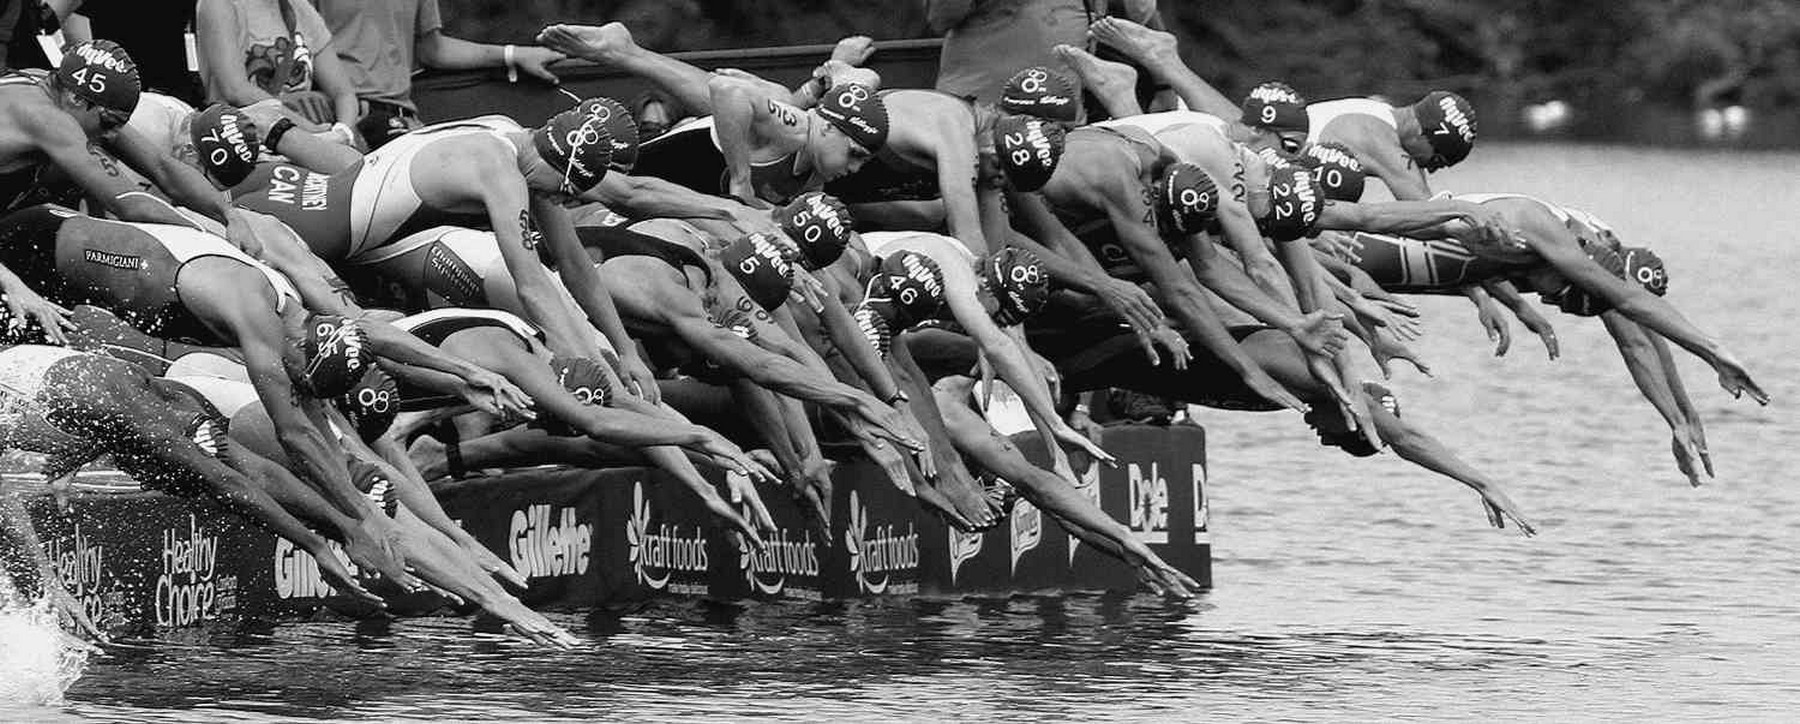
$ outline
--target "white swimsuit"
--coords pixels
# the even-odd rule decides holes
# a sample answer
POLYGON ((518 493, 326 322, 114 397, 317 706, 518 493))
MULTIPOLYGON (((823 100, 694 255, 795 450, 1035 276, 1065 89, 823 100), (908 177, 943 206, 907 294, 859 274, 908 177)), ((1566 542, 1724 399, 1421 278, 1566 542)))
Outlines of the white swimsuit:
POLYGON ((1324 131, 1331 122, 1339 118, 1350 115, 1359 115, 1372 116, 1397 129, 1397 125, 1393 114, 1394 108, 1390 105, 1376 100, 1363 98, 1352 98, 1312 103, 1307 106, 1309 125, 1307 141, 1311 143, 1319 141, 1324 131))

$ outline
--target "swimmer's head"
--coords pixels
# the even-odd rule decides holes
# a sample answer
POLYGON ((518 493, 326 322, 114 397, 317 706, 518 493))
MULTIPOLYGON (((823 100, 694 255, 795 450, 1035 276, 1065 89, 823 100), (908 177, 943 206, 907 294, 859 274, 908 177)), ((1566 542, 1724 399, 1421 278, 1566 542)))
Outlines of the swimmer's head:
POLYGON ((194 114, 189 121, 190 139, 200 168, 221 187, 230 188, 240 183, 251 173, 260 157, 260 138, 251 120, 236 108, 222 104, 215 104, 194 114))
POLYGON ((1254 131, 1259 141, 1258 147, 1274 147, 1290 154, 1297 153, 1305 142, 1309 127, 1306 101, 1293 87, 1278 81, 1267 81, 1253 88, 1241 104, 1240 122, 1254 131))
POLYGON ((1296 162, 1300 165, 1311 170, 1320 183, 1327 199, 1354 202, 1360 199, 1364 191, 1366 175, 1361 163, 1347 147, 1337 142, 1327 142, 1319 144, 1310 144, 1305 147, 1296 162))
POLYGON ((323 399, 335 398, 349 390, 374 362, 365 332, 357 322, 338 315, 311 314, 307 317, 301 343, 307 382, 314 396, 323 399))
POLYGON ((1028 192, 1041 189, 1054 174, 1064 150, 1066 134, 1061 126, 1041 119, 1010 116, 997 120, 993 133, 995 153, 1002 173, 1009 186, 1015 191, 1028 192))
POLYGON ((1668 276, 1663 262, 1657 254, 1645 247, 1622 247, 1621 252, 1626 280, 1638 284, 1656 296, 1665 296, 1668 288, 1668 276))
POLYGON ((1006 113, 1033 117, 1060 124, 1073 124, 1077 122, 1081 111, 1078 92, 1073 83, 1061 74, 1042 66, 1033 66, 1017 72, 1006 81, 999 102, 1000 109, 1006 113))
POLYGON ((339 410, 352 425, 360 439, 366 443, 372 442, 386 433, 399 412, 400 398, 397 382, 377 366, 370 366, 351 388, 335 399, 339 410))
POLYGON ((137 105, 141 92, 141 82, 136 64, 122 47, 110 40, 98 39, 77 43, 66 48, 58 68, 50 75, 51 87, 57 91, 58 104, 76 119, 89 137, 104 135, 126 124, 137 105))
POLYGON ((772 311, 784 304, 792 288, 794 272, 777 243, 762 233, 751 233, 732 243, 719 252, 719 261, 738 282, 750 299, 765 310, 772 311))
POLYGON ((582 101, 575 110, 599 119, 608 133, 611 153, 609 163, 610 170, 628 174, 634 167, 640 145, 640 133, 635 117, 623 103, 608 97, 600 96, 582 101))
POLYGON ((867 86, 851 83, 836 84, 826 92, 812 111, 826 123, 816 125, 809 143, 815 169, 827 182, 853 173, 886 144, 889 131, 889 116, 883 99, 867 86))
POLYGON ((853 230, 853 219, 846 205, 836 198, 819 191, 809 191, 798 196, 775 212, 775 219, 790 240, 795 244, 798 253, 790 260, 809 270, 816 270, 834 263, 848 246, 853 230))
POLYGON ((919 323, 935 317, 943 306, 945 295, 942 271, 928 256, 911 251, 902 251, 881 259, 875 273, 868 282, 862 304, 883 317, 891 331, 903 331, 919 323))
POLYGON ((852 316, 863 336, 881 357, 886 357, 891 350, 893 333, 886 318, 870 306, 863 304, 854 309, 852 316))
POLYGON ((1419 133, 1401 138, 1405 151, 1427 171, 1434 171, 1454 165, 1467 157, 1475 143, 1477 132, 1476 116, 1472 105, 1460 95, 1444 91, 1433 91, 1409 107, 1418 120, 1419 133))
POLYGON ((1191 234, 1200 232, 1215 218, 1218 206, 1218 191, 1211 177, 1197 165, 1181 162, 1170 165, 1157 180, 1154 188, 1156 208, 1159 224, 1178 234, 1191 234))
POLYGON ((598 184, 607 172, 612 162, 612 140, 605 121, 579 106, 554 115, 541 127, 531 132, 531 149, 522 153, 533 155, 542 163, 525 164, 528 183, 534 191, 572 197, 577 196, 598 184))
POLYGON ((1042 309, 1049 299, 1048 276, 1043 269, 1041 259, 1031 251, 1007 245, 991 256, 983 268, 981 274, 983 296, 994 300, 990 313, 996 323, 1005 326, 1020 324, 1042 309))
POLYGON ((1293 241, 1316 233, 1324 196, 1322 188, 1311 172, 1294 165, 1270 168, 1269 211, 1257 221, 1264 234, 1276 241, 1293 241))
MULTIPOLYGON (((581 404, 604 407, 611 407, 614 392, 602 367, 602 362, 589 357, 577 357, 555 356, 550 362, 551 370, 562 388, 581 404)), ((563 420, 553 419, 546 415, 540 415, 536 425, 553 435, 566 436, 576 436, 580 434, 575 428, 563 420)))

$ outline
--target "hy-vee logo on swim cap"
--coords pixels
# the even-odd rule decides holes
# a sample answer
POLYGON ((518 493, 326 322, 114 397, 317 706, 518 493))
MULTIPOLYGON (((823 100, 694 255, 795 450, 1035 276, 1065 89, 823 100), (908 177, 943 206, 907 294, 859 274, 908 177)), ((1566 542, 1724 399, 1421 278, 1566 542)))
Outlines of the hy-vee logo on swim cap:
POLYGON ((89 66, 98 66, 112 72, 124 74, 136 71, 133 65, 127 58, 107 48, 91 43, 82 43, 73 48, 71 52, 80 58, 89 66))
POLYGON ((1471 121, 1459 106, 1454 97, 1446 96, 1438 99, 1438 105, 1444 116, 1444 123, 1440 125, 1440 130, 1452 129, 1466 142, 1473 142, 1475 134, 1471 121))

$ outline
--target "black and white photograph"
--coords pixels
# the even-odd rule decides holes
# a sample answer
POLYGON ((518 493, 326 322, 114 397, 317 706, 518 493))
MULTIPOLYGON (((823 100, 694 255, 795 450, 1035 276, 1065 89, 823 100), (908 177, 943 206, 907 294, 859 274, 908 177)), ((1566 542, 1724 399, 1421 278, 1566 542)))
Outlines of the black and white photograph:
POLYGON ((0 0, 0 722, 299 722, 1786 721, 1800 707, 1800 415, 1800 281, 1800 2, 1755 0, 0 0))

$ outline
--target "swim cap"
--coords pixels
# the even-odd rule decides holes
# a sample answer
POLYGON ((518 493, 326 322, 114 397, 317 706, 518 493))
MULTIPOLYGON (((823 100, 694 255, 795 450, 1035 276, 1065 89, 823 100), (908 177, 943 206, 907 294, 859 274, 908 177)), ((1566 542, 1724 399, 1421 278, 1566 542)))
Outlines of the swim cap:
POLYGON ((96 39, 75 44, 66 50, 55 75, 58 84, 86 102, 119 115, 121 125, 135 109, 141 92, 141 84, 137 67, 127 52, 115 42, 103 39, 96 39))
POLYGON ((386 516, 393 517, 397 511, 399 501, 395 493, 395 487, 386 474, 380 467, 368 461, 353 457, 346 463, 353 486, 380 509, 386 516))
POLYGON ((1259 220, 1259 225, 1265 234, 1276 241, 1292 241, 1315 233, 1320 214, 1323 191, 1310 171, 1292 165, 1271 169, 1270 188, 1270 210, 1268 215, 1259 220))
POLYGON ((833 86, 819 102, 815 110, 830 123, 872 154, 884 146, 888 135, 889 125, 888 112, 882 99, 866 86, 850 83, 833 86))
MULTIPOLYGON (((613 390, 599 361, 589 357, 567 357, 558 355, 552 358, 549 364, 552 372, 562 387, 582 405, 610 406, 613 401, 613 390)), ((567 421, 547 415, 541 415, 527 427, 535 427, 555 436, 576 437, 584 434, 567 421)))
POLYGON ((1043 308, 1049 297, 1048 275, 1042 269, 1041 259, 1034 253, 1020 247, 1006 246, 991 256, 984 270, 983 282, 998 302, 998 308, 993 316, 996 322, 1004 326, 1019 324, 1043 308))
POLYGON ((749 297, 765 310, 773 311, 785 302, 792 287, 794 271, 784 258, 778 245, 762 233, 750 233, 720 251, 719 261, 736 279, 749 297))
POLYGON ((1269 81, 1256 86, 1245 99, 1242 104, 1241 122, 1247 126, 1277 131, 1308 131, 1309 119, 1305 107, 1306 101, 1294 88, 1282 82, 1269 81))
POLYGON ((552 116, 544 125, 532 132, 532 141, 535 149, 545 162, 563 175, 560 191, 570 194, 579 194, 593 187, 603 178, 611 163, 612 141, 604 121, 578 107, 552 116))
POLYGON ((819 191, 810 191, 797 196, 785 206, 776 211, 776 219, 785 233, 799 248, 798 262, 805 269, 816 270, 832 264, 840 257, 849 243, 853 225, 853 219, 846 205, 836 198, 819 191))
POLYGON ((577 105, 576 111, 599 119, 610 136, 611 155, 609 166, 613 170, 628 174, 634 167, 640 143, 640 133, 634 116, 625 105, 609 97, 600 96, 587 99, 577 105))
POLYGON ((1361 163, 1347 147, 1337 141, 1317 144, 1307 144, 1297 162, 1311 170, 1319 182, 1327 199, 1354 202, 1360 199, 1364 191, 1366 176, 1361 163))
POLYGON ((1218 205, 1218 195, 1216 187, 1209 175, 1196 165, 1183 162, 1170 165, 1155 185, 1157 212, 1176 232, 1186 234, 1197 233, 1215 218, 1218 205))
POLYGON ((360 379, 373 361, 373 356, 368 347, 366 333, 356 322, 337 315, 310 314, 307 319, 302 348, 305 358, 307 381, 315 396, 323 399, 336 397, 345 393, 360 379))
POLYGON ((1477 123, 1472 105, 1460 95, 1443 91, 1433 91, 1412 106, 1423 134, 1434 152, 1434 156, 1423 164, 1427 170, 1435 170, 1453 165, 1464 159, 1472 150, 1477 134, 1477 123))
POLYGON ((196 416, 187 426, 186 437, 190 440, 208 456, 230 464, 230 449, 229 422, 208 404, 207 411, 196 416))
POLYGON ((1006 81, 998 106, 1007 113, 1023 115, 1060 123, 1076 123, 1080 114, 1079 97, 1073 84, 1061 74, 1042 66, 1033 66, 1020 71, 1006 81))
POLYGON ((881 260, 875 274, 868 283, 863 304, 879 313, 893 330, 904 330, 935 316, 943 305, 945 294, 941 269, 927 256, 911 251, 900 251, 881 260))
POLYGON ((893 333, 886 318, 866 304, 860 304, 852 314, 859 330, 880 356, 885 358, 891 350, 893 333))
POLYGON ((1066 134, 1061 127, 1041 119, 1011 116, 998 119, 994 129, 994 149, 1003 173, 1014 190, 1024 192, 1035 191, 1042 188, 1053 175, 1064 149, 1066 134))
POLYGON ((1667 273, 1663 261, 1656 254, 1646 247, 1623 247, 1621 251, 1626 279, 1642 286, 1656 296, 1665 296, 1668 285, 1667 273))
POLYGON ((254 168, 260 156, 259 136, 247 117, 235 108, 222 104, 215 104, 195 114, 190 121, 190 136, 202 168, 225 187, 235 186, 243 181, 254 168))
POLYGON ((379 367, 370 366, 353 386, 336 400, 339 409, 353 426, 359 438, 367 443, 385 434, 399 412, 400 395, 396 381, 379 367))

